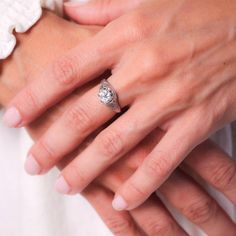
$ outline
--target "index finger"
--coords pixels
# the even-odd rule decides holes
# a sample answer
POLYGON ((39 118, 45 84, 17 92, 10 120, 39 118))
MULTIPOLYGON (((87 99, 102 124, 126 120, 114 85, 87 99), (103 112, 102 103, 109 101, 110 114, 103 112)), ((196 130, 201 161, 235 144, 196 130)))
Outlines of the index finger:
POLYGON ((111 65, 112 61, 107 59, 102 52, 103 50, 99 43, 100 39, 95 37, 87 41, 69 52, 61 58, 57 60, 46 68, 45 71, 36 75, 32 82, 27 85, 24 89, 15 96, 8 106, 8 108, 3 118, 3 120, 8 127, 19 127, 31 122, 33 120, 76 88, 91 80, 96 76, 101 75, 111 65))

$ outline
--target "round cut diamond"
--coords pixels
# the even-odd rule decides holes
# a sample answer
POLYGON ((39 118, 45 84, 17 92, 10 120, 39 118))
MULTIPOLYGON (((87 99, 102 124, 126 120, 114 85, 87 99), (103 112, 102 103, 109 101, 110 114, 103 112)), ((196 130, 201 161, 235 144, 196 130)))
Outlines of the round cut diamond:
POLYGON ((114 94, 111 89, 110 89, 107 87, 102 86, 99 91, 99 94, 98 94, 101 100, 101 102, 105 103, 103 104, 108 104, 112 102, 114 98, 114 94))

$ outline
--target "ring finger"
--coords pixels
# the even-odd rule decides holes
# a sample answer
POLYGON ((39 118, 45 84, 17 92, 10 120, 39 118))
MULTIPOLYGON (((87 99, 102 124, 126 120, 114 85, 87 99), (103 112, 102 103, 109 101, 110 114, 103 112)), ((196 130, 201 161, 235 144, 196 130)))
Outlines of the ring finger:
MULTIPOLYGON (((49 128, 49 129, 30 150, 25 164, 25 168, 28 173, 33 175, 45 173, 52 167, 62 158, 73 150, 90 134, 109 120, 115 115, 114 111, 100 102, 97 95, 100 86, 98 85, 91 89, 82 96, 78 98, 76 102, 65 111, 61 118, 49 128)), ((130 102, 129 98, 120 96, 119 101, 120 106, 123 107, 129 104, 130 102)), ((124 88, 120 87, 111 77, 112 82, 117 89, 118 94, 124 94, 124 88)))

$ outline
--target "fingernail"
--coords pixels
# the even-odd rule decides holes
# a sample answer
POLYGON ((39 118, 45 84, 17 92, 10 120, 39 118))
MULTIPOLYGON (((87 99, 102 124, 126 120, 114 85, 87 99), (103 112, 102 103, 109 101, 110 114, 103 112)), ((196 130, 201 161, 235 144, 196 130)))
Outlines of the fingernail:
POLYGON ((70 186, 68 184, 64 178, 63 176, 60 176, 57 180, 55 184, 55 187, 56 191, 62 194, 68 194, 71 190, 70 186))
POLYGON ((40 174, 41 170, 41 168, 39 164, 33 156, 34 155, 29 155, 26 160, 25 165, 25 169, 28 174, 32 175, 36 175, 40 174))
POLYGON ((112 203, 113 208, 118 211, 120 211, 125 210, 128 206, 128 205, 124 199, 122 198, 124 197, 122 197, 118 195, 118 196, 115 197, 112 203))
POLYGON ((22 122, 22 118, 19 111, 14 107, 12 107, 8 109, 7 110, 4 115, 3 118, 3 122, 9 127, 16 127, 22 122))
POLYGON ((64 5, 64 6, 69 7, 73 7, 83 5, 89 2, 91 0, 78 0, 76 1, 65 2, 64 5))

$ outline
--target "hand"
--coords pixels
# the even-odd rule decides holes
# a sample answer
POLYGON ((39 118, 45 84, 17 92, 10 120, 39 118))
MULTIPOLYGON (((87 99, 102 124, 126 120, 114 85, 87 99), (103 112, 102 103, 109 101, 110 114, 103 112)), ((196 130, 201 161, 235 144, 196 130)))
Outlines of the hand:
MULTIPOLYGON (((168 202, 192 222, 204 230, 207 235, 222 236, 225 230, 235 235, 236 225, 231 222, 219 206, 205 191, 198 183, 198 181, 205 181, 204 185, 208 183, 216 188, 223 193, 236 205, 236 188, 235 186, 236 176, 235 172, 236 168, 235 163, 216 145, 212 142, 208 140, 198 146, 187 158, 178 170, 160 187, 159 191, 164 199, 168 202), (230 230, 226 228, 230 226, 230 230)), ((156 130, 144 140, 144 141, 121 160, 114 165, 100 177, 99 182, 115 192, 129 176, 131 176, 141 164, 149 152, 156 144, 163 134, 160 130, 156 130)), ((157 232, 152 235, 159 235, 157 232)), ((192 235, 190 231, 188 235, 192 235)))
MULTIPOLYGON (((136 209, 129 212, 118 212, 113 209, 111 204, 114 193, 119 186, 135 171, 145 158, 147 154, 155 145, 157 141, 161 138, 162 132, 158 130, 147 137, 137 148, 132 151, 123 159, 106 171, 96 182, 92 184, 82 193, 93 206, 112 232, 116 235, 142 235, 142 230, 148 235, 187 235, 180 228, 161 201, 154 195, 141 206, 136 209), (139 227, 143 228, 140 232, 139 227)), ((191 175, 184 174, 182 170, 178 170, 159 190, 167 200, 191 221, 201 227, 208 235, 221 236, 226 229, 231 235, 235 235, 235 226, 222 210, 218 204, 191 178, 191 175)), ((191 169, 208 182, 221 191, 230 199, 236 203, 235 172, 235 163, 232 162, 227 155, 211 142, 209 141, 196 148, 194 152, 186 159, 185 170, 191 169)), ((67 100, 40 118, 35 124, 27 127, 31 135, 36 141, 45 132, 51 123, 53 123, 73 101, 77 97, 72 95, 67 100)), ((75 154, 62 160, 57 166, 61 169, 76 156, 75 154)))
MULTIPOLYGON (((19 43, 12 57, 5 61, 1 62, 0 99, 0 103, 4 106, 9 103, 10 99, 21 89, 33 80, 35 74, 39 70, 43 69, 47 63, 51 63, 56 58, 67 51, 72 47, 98 32, 98 27, 88 27, 78 26, 68 22, 48 12, 44 12, 44 15, 37 25, 27 34, 17 35, 19 43), (67 40, 64 40, 64 35, 67 35, 67 40)), ((101 184, 92 184, 83 194, 98 212, 104 221, 115 235, 123 235, 138 236, 144 235, 144 231, 148 235, 155 235, 155 232, 166 230, 167 226, 171 228, 163 235, 175 235, 179 236, 186 235, 184 231, 179 227, 170 214, 159 200, 154 197, 150 198, 143 206, 139 208, 137 212, 118 212, 113 209, 111 203, 113 195, 112 191, 101 184)), ((78 96, 80 96, 88 90, 90 85, 88 84, 68 97, 62 102, 43 115, 33 123, 27 126, 28 131, 35 141, 39 139, 41 135, 45 132, 52 123, 56 121, 66 108, 74 102, 78 96)), ((67 163, 67 159, 73 157, 73 153, 72 155, 58 163, 58 167, 62 168, 67 163)))
MULTIPOLYGON (((142 230, 148 235, 186 235, 170 215, 165 207, 157 197, 153 196, 139 208, 129 212, 117 212, 112 209, 111 204, 113 194, 116 190, 141 164, 147 155, 161 138, 163 132, 157 129, 145 139, 142 143, 129 153, 120 161, 106 172, 94 183, 87 188, 83 193, 85 197, 89 200, 115 235, 143 235, 142 230)), ((24 81, 25 76, 24 72, 33 75, 45 63, 49 63, 57 56, 53 53, 44 58, 46 52, 50 52, 49 48, 59 54, 65 51, 74 44, 96 32, 87 29, 83 29, 75 27, 73 31, 76 36, 70 37, 71 41, 67 40, 63 40, 59 43, 47 44, 43 44, 43 50, 37 51, 37 47, 38 37, 48 31, 48 27, 52 23, 55 34, 49 35, 47 41, 54 42, 60 38, 56 32, 65 22, 52 15, 46 15, 32 31, 21 39, 21 47, 18 47, 13 57, 2 66, 1 81, 4 81, 5 86, 11 93, 6 93, 12 95, 4 97, 5 105, 9 102, 10 97, 30 81, 24 81), (33 43, 30 46, 31 54, 30 52, 31 60, 35 63, 25 63, 28 61, 27 57, 28 39, 33 43), (18 54, 20 54, 21 61, 15 60, 18 54), (23 71, 19 69, 25 64, 23 71), (59 25, 55 24, 55 20, 58 20, 59 25)), ((162 186, 160 190, 175 207, 192 221, 204 229, 210 235, 221 235, 226 230, 234 235, 235 230, 235 226, 211 197, 189 176, 178 170, 178 174, 172 177, 162 186)), ((224 193, 228 198, 235 202, 235 164, 230 160, 228 156, 212 143, 208 141, 196 148, 195 150, 186 160, 187 169, 190 168, 201 176, 201 177, 224 193)), ((28 126, 28 130, 34 139, 38 140, 51 124, 56 121, 64 111, 70 105, 90 87, 88 85, 82 88, 38 119, 35 123, 28 126)), ((58 167, 62 168, 77 155, 73 154, 59 162, 58 167)), ((63 35, 69 27, 65 27, 62 32, 63 35)), ((78 151, 82 152, 82 147, 78 151)), ((30 76, 29 79, 35 78, 30 76)))
MULTIPOLYGON (((161 185, 196 145, 200 143, 216 130, 235 119, 236 110, 235 97, 235 61, 234 57, 235 43, 234 23, 236 4, 231 0, 226 4, 219 0, 203 0, 195 2, 188 0, 182 2, 176 1, 147 1, 128 13, 113 21, 91 39, 83 43, 50 66, 10 102, 8 111, 5 116, 5 120, 9 125, 19 127, 31 121, 76 88, 96 77, 108 69, 112 69, 112 76, 108 79, 118 93, 121 106, 130 108, 125 113, 99 134, 91 145, 86 149, 63 170, 59 183, 63 181, 67 184, 66 193, 74 193, 82 190, 105 169, 121 157, 140 142, 144 137, 157 127, 161 128, 165 133, 162 139, 148 155, 137 171, 118 189, 115 200, 123 198, 125 209, 132 209, 142 203, 156 189, 161 185), (94 156, 96 156, 96 165, 94 165, 94 156)), ((98 86, 95 86, 77 100, 31 149, 28 161, 38 163, 38 172, 43 173, 47 171, 65 155, 70 152, 84 140, 84 138, 113 117, 114 113, 108 108, 100 103, 96 97, 98 86)))

